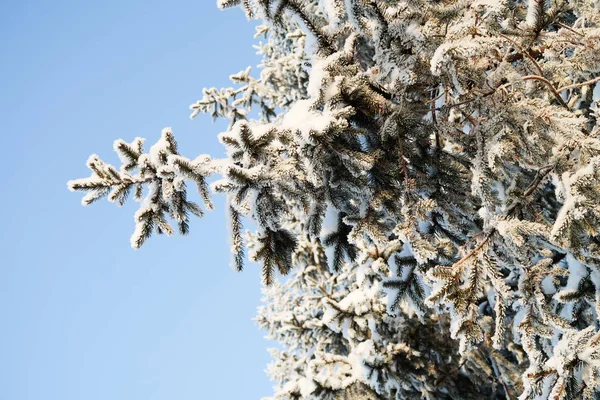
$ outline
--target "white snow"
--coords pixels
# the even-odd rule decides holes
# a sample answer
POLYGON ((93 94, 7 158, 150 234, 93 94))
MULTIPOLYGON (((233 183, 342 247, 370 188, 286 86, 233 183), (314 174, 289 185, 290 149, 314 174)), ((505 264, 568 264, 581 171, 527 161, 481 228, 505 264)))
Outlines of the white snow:
POLYGON ((303 140, 307 143, 312 143, 312 139, 311 136, 316 133, 321 133, 335 122, 343 122, 341 121, 334 121, 335 118, 327 108, 322 112, 312 109, 313 100, 308 99, 306 100, 301 100, 296 102, 285 115, 281 124, 281 128, 294 130, 300 132, 303 140))
POLYGON ((567 253, 565 259, 568 265, 569 275, 567 283, 564 289, 578 289, 581 280, 585 278, 588 274, 588 270, 586 266, 576 259, 571 253, 567 253))
POLYGON ((161 153, 166 151, 168 145, 167 138, 166 140, 167 135, 172 135, 172 129, 169 127, 167 127, 162 130, 161 138, 150 148, 149 155, 150 161, 155 165, 161 165, 160 156, 161 153))

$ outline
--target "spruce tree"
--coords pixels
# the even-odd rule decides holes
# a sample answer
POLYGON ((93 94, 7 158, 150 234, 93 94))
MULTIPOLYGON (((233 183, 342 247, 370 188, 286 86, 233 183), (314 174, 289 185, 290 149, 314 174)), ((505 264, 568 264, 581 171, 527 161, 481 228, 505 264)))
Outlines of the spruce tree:
POLYGON ((591 399, 600 397, 600 125, 600 2, 593 0, 278 0, 219 0, 219 7, 242 7, 248 18, 262 21, 256 31, 263 60, 258 77, 249 68, 230 77, 235 87, 205 89, 202 98, 191 106, 193 117, 202 112, 230 121, 229 129, 218 136, 228 152, 224 160, 202 155, 192 160, 180 154, 172 130, 165 128, 159 141, 146 152, 143 139, 114 142, 122 164, 118 169, 94 155, 87 160, 92 176, 68 182, 70 189, 85 191, 84 206, 104 197, 123 205, 131 193, 140 202, 131 243, 136 249, 155 233, 188 233, 191 214, 200 217, 213 206, 207 178, 217 175, 211 191, 226 194, 234 267, 241 271, 246 256, 262 265, 265 300, 256 322, 281 344, 268 371, 276 386, 272 399, 513 399, 591 399), (187 194, 190 182, 197 187, 203 208, 187 194), (249 218, 257 230, 245 233, 243 223, 249 218))

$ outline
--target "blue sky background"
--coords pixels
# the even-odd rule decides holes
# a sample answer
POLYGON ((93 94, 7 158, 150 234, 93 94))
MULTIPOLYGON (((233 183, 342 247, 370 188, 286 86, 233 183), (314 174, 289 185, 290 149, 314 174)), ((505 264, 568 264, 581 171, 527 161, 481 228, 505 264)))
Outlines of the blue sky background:
POLYGON ((240 10, 218 11, 213 0, 139 1, 128 0, 95 2, 7 0, 0 4, 0 116, 3 146, 0 161, 0 224, 0 399, 12 400, 177 399, 256 399, 271 393, 271 384, 263 372, 269 358, 266 348, 270 345, 251 320, 260 300, 259 267, 251 264, 241 275, 230 270, 222 196, 216 199, 216 210, 193 222, 190 236, 154 237, 140 250, 134 252, 129 245, 136 202, 120 209, 105 201, 86 208, 80 206, 81 194, 67 191, 66 180, 89 176, 85 161, 92 152, 109 162, 118 162, 111 145, 115 138, 145 137, 151 145, 165 126, 172 126, 183 154, 193 158, 199 153, 224 154, 215 136, 226 126, 212 123, 208 115, 189 120, 188 105, 201 97, 203 86, 229 86, 228 75, 259 63, 253 45, 254 23, 247 22, 240 10))

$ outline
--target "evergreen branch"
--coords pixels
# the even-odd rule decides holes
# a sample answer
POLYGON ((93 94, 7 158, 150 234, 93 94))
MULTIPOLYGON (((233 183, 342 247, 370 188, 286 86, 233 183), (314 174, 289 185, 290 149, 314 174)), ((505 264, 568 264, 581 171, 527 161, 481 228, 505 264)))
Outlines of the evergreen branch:
POLYGON ((91 177, 69 183, 73 190, 85 191, 84 204, 105 197, 121 205, 131 191, 141 203, 131 244, 137 249, 153 234, 189 233, 189 218, 212 206, 207 180, 215 172, 222 176, 211 188, 227 194, 233 269, 243 269, 242 215, 257 223, 259 233, 247 236, 251 259, 261 264, 266 300, 258 322, 281 346, 269 371, 276 381, 275 398, 448 398, 544 397, 548 392, 571 398, 589 397, 600 381, 594 361, 600 359, 596 329, 600 307, 599 285, 593 272, 600 263, 600 184, 600 145, 593 89, 598 61, 596 6, 588 2, 530 0, 527 22, 523 24, 523 4, 513 2, 338 0, 219 0, 220 6, 240 6, 266 20, 259 52, 265 54, 259 81, 250 77, 248 69, 230 77, 235 88, 207 89, 192 110, 227 117, 233 124, 218 138, 228 151, 225 160, 180 157, 170 128, 146 154, 140 140, 114 143, 122 165, 113 168, 94 156, 88 160, 91 177), (203 208, 187 199, 190 180, 197 185, 203 208), (333 209, 338 215, 337 229, 332 232, 325 217, 333 209), (317 37, 317 46, 307 49, 303 29, 317 37), (262 122, 250 121, 250 107, 256 107, 262 122), (279 282, 277 273, 286 274, 294 267, 297 274, 279 282), (581 93, 565 101, 562 96, 581 88, 581 93))
POLYGON ((528 4, 527 19, 528 24, 537 36, 544 28, 545 5, 546 1, 544 0, 529 0, 528 4))
POLYGON ((316 26, 310 18, 306 15, 301 6, 297 4, 295 0, 281 0, 279 7, 282 9, 287 8, 300 17, 310 32, 314 35, 318 42, 321 49, 326 51, 327 54, 332 54, 335 50, 332 44, 329 39, 324 32, 316 26))
MULTIPOLYGON (((532 194, 540 183, 553 169, 555 165, 549 165, 540 169, 537 173, 534 179, 525 191, 523 197, 527 197, 532 194)), ((496 228, 492 228, 478 244, 478 245, 457 262, 453 266, 452 268, 459 266, 476 254, 486 245, 493 235, 497 232, 496 228)), ((507 207, 506 214, 507 217, 511 215, 515 211, 518 204, 521 204, 517 201, 514 201, 508 209, 507 207)))
POLYGON ((231 236, 233 259, 234 266, 237 271, 243 271, 244 247, 241 234, 242 228, 241 216, 237 210, 233 206, 229 205, 229 210, 231 229, 231 236))

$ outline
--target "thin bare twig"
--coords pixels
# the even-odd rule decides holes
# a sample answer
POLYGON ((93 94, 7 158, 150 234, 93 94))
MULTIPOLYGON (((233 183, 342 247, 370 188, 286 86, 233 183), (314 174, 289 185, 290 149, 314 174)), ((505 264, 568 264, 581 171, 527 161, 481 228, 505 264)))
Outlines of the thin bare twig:
POLYGON ((600 76, 595 78, 588 81, 576 84, 568 85, 557 89, 558 93, 566 90, 573 89, 585 86, 591 85, 597 82, 600 82, 600 76))
POLYGON ((474 248, 466 255, 452 266, 452 268, 459 266, 465 262, 474 255, 486 244, 496 231, 496 229, 494 228, 487 233, 485 238, 474 248))
POLYGON ((539 72, 541 77, 542 75, 543 77, 543 71, 541 67, 534 58, 530 55, 528 51, 527 51, 515 41, 507 36, 503 34, 498 35, 509 41, 515 45, 521 52, 523 54, 533 63, 539 72))
POLYGON ((560 22, 556 21, 554 23, 562 27, 563 28, 568 30, 580 36, 584 37, 585 35, 579 32, 578 32, 572 28, 560 22))
POLYGON ((524 80, 535 80, 540 81, 546 84, 549 88, 557 100, 568 110, 569 110, 569 106, 567 104, 550 81, 545 78, 541 76, 533 75, 529 75, 522 78, 524 80))
POLYGON ((473 98, 462 101, 457 103, 451 104, 445 104, 441 106, 434 109, 434 110, 438 111, 450 109, 455 107, 473 102, 489 96, 495 93, 496 91, 497 90, 493 90, 489 92, 486 92, 480 95, 473 98))

